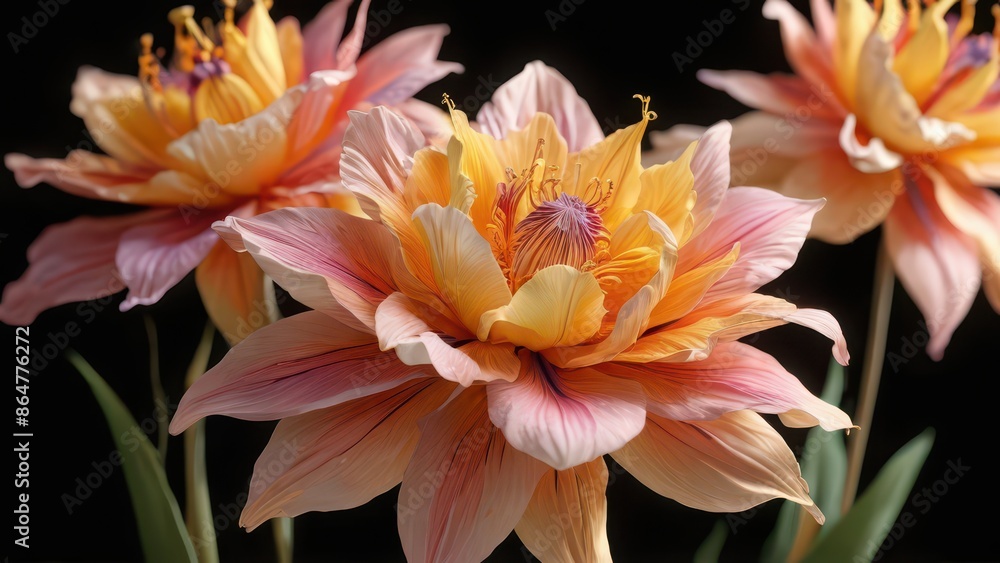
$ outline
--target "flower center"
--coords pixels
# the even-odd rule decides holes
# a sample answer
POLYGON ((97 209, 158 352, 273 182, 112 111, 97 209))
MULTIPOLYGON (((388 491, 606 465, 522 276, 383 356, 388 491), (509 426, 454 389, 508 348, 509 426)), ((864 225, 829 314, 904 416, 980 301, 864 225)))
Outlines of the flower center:
POLYGON ((511 278, 516 287, 539 270, 552 265, 562 264, 581 269, 597 255, 600 241, 608 242, 609 234, 597 209, 576 196, 561 193, 555 200, 543 202, 516 225, 511 242, 513 257, 511 268, 511 278))

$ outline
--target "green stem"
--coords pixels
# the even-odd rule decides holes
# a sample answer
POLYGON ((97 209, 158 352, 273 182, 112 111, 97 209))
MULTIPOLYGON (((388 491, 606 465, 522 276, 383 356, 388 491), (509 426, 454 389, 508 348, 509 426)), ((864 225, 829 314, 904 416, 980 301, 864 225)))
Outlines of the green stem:
POLYGON ((854 419, 854 423, 859 427, 848 439, 848 468, 842 504, 842 513, 846 514, 853 504, 857 492, 861 470, 870 433, 879 386, 884 363, 889 321, 895 280, 891 261, 888 255, 883 241, 879 248, 876 260, 876 266, 865 360, 863 366, 860 393, 854 419))
POLYGON ((168 429, 169 421, 166 402, 166 397, 160 374, 159 363, 157 330, 154 322, 150 316, 144 314, 143 318, 148 337, 150 354, 150 374, 151 384, 154 401, 154 410, 157 422, 158 436, 157 447, 161 460, 165 466, 169 434, 168 429))

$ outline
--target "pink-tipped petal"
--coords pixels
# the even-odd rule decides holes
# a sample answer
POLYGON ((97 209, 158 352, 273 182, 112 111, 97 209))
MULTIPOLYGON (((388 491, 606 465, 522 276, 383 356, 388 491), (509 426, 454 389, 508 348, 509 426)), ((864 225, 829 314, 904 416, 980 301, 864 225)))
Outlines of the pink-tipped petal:
POLYGON ((375 46, 357 60, 357 75, 350 83, 345 93, 344 103, 346 108, 355 107, 358 102, 365 101, 373 105, 391 105, 410 98, 426 86, 451 73, 460 73, 465 69, 458 63, 439 61, 437 58, 444 38, 450 31, 447 25, 429 25, 408 29, 395 34, 375 46))
POLYGON ((852 422, 844 412, 814 396, 770 355, 750 346, 737 342, 720 342, 706 360, 692 362, 653 362, 641 364, 608 363, 595 368, 611 375, 635 380, 643 386, 647 396, 647 411, 672 420, 712 420, 727 413, 745 409, 768 414, 779 414, 787 426, 797 427, 820 426, 828 431, 852 428, 852 422))
POLYGON ((730 142, 733 129, 730 123, 722 121, 706 130, 700 139, 691 163, 691 170, 694 176, 694 187, 697 197, 692 213, 694 224, 692 238, 709 226, 730 184, 730 142))
POLYGON ((812 93, 807 82, 797 77, 774 74, 764 75, 753 72, 736 70, 720 71, 703 69, 698 71, 697 76, 701 82, 711 87, 725 92, 743 104, 756 109, 779 115, 793 112, 799 107, 803 105, 812 93))
POLYGON ((293 517, 309 511, 328 511, 349 509, 366 503, 399 483, 419 439, 418 420, 444 403, 455 388, 454 384, 434 378, 422 378, 401 384, 396 388, 327 408, 284 419, 277 426, 268 444, 255 464, 247 502, 240 519, 240 526, 252 530, 268 519, 276 517, 293 517))
POLYGON ((486 394, 481 387, 472 387, 463 391, 443 408, 423 419, 420 424, 421 436, 413 457, 404 474, 397 507, 397 522, 404 552, 409 563, 460 563, 484 560, 510 532, 521 518, 541 477, 548 468, 541 462, 513 448, 492 424, 487 413, 486 394))
POLYGON ((833 84, 832 61, 829 52, 819 41, 803 15, 784 0, 766 0, 762 12, 765 17, 780 22, 782 42, 788 62, 795 72, 813 84, 833 84))
POLYGON ((523 516, 515 528, 520 539, 536 558, 547 563, 611 563, 612 559, 606 531, 607 507, 605 492, 608 482, 609 473, 603 458, 598 458, 592 461, 563 471, 549 470, 541 480, 523 516))
POLYGON ((740 512, 775 498, 784 498, 800 504, 821 524, 825 519, 809 496, 807 483, 801 476, 795 457, 781 436, 759 415, 751 411, 736 411, 710 421, 682 422, 650 415, 643 432, 611 456, 640 481, 658 493, 693 508, 714 512, 740 512))
MULTIPOLYGON (((509 133, 522 129, 528 125, 536 113, 545 113, 553 117, 558 131, 566 141, 569 152, 577 152, 602 140, 604 135, 588 104, 577 92, 573 85, 559 72, 540 61, 534 61, 527 64, 522 72, 498 87, 489 102, 484 103, 475 120, 483 132, 499 139, 506 138, 509 133)), ((490 74, 483 83, 488 89, 494 87, 490 74)))
POLYGON ((116 293, 126 288, 122 275, 115 266, 115 255, 122 234, 135 226, 163 220, 169 212, 158 210, 111 217, 82 217, 46 228, 28 249, 29 267, 22 277, 5 286, 0 307, 0 322, 10 325, 26 325, 31 323, 39 313, 49 308, 66 303, 95 299, 116 293))
POLYGON ((736 296, 752 292, 776 278, 794 263, 809 231, 813 216, 823 207, 823 200, 799 200, 786 197, 769 190, 745 187, 737 187, 728 190, 710 225, 681 249, 678 270, 683 272, 704 263, 719 259, 729 253, 735 244, 740 244, 738 257, 725 275, 715 283, 705 296, 706 300, 736 296))
POLYGON ((428 375, 427 370, 402 364, 395 356, 381 351, 373 335, 358 331, 319 311, 309 311, 279 321, 255 332, 234 347, 221 362, 197 380, 183 397, 170 426, 171 433, 178 434, 205 416, 219 414, 247 420, 269 420, 282 418, 332 406, 392 388, 408 380, 428 375))
POLYGON ((384 226, 373 221, 353 216, 337 209, 307 208, 285 208, 246 219, 230 217, 223 223, 216 223, 215 228, 235 250, 249 252, 265 272, 299 301, 315 309, 324 311, 345 308, 367 326, 374 328, 375 309, 380 302, 399 287, 417 283, 409 276, 398 250, 398 242, 384 226))
POLYGON ((908 185, 905 193, 897 199, 885 222, 885 244, 901 283, 923 314, 930 336, 927 352, 930 357, 937 360, 941 358, 952 334, 967 314, 978 291, 981 279, 981 269, 974 240, 955 228, 942 213, 934 197, 929 180, 923 178, 908 185))
MULTIPOLYGON (((148 305, 156 302, 170 289, 201 263, 219 239, 211 227, 213 223, 227 214, 207 211, 192 216, 176 211, 157 221, 135 226, 122 234, 116 254, 115 261, 129 290, 127 297, 120 307, 123 312, 137 305, 148 305)), ((237 210, 232 213, 242 213, 237 210)))
POLYGON ((337 69, 336 53, 347 22, 347 11, 353 0, 336 0, 326 5, 302 30, 303 41, 304 74, 308 75, 315 71, 337 69))
POLYGON ((634 382, 611 377, 589 368, 563 372, 536 355, 521 350, 522 372, 514 382, 494 381, 487 386, 490 417, 514 447, 537 458, 557 469, 566 469, 592 460, 622 446, 642 429, 645 418, 645 400, 640 385, 634 382))

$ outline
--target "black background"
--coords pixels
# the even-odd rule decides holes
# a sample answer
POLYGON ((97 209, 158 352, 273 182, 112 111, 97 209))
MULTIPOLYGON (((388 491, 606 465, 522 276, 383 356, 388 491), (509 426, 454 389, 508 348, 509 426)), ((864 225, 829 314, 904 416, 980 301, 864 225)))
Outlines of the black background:
MULTIPOLYGON (((650 125, 655 131, 682 122, 705 125, 746 111, 736 102, 696 81, 696 68, 732 68, 786 72, 776 23, 763 19, 758 2, 686 2, 683 7, 600 0, 477 3, 401 1, 402 12, 371 28, 374 41, 411 26, 441 22, 452 26, 440 58, 461 62, 467 69, 425 89, 418 97, 436 103, 444 91, 461 101, 483 81, 503 82, 538 58, 567 75, 607 129, 625 126, 640 117, 633 93, 649 94, 660 119, 650 125), (710 41, 680 72, 670 55, 684 50, 727 8, 736 19, 710 41)), ((929 360, 922 348, 895 372, 887 363, 862 480, 863 488, 890 454, 929 425, 937 430, 936 442, 916 488, 929 487, 943 477, 951 459, 972 468, 925 512, 910 501, 904 509, 914 513, 917 523, 880 555, 882 561, 996 561, 995 408, 996 349, 1000 320, 980 293, 967 319, 957 331, 942 363, 929 360)), ((114 449, 100 409, 80 376, 59 356, 33 377, 31 384, 31 550, 7 547, 12 559, 122 561, 142 559, 122 471, 116 470, 69 516, 60 497, 73 491, 114 449)), ((16 54, 5 44, 2 151, 58 158, 87 138, 82 122, 69 113, 70 87, 79 66, 87 64, 134 75, 140 33, 152 30, 159 45, 169 46, 172 29, 164 17, 174 2, 68 1, 16 54)), ((119 295, 89 322, 70 304, 43 313, 31 327, 32 345, 39 348, 72 321, 83 327, 67 344, 84 355, 119 393, 138 421, 155 418, 148 374, 148 351, 142 316, 151 314, 159 327, 163 372, 170 403, 180 399, 181 378, 206 320, 190 275, 155 306, 118 313, 119 295)), ((863 354, 878 231, 842 247, 807 241, 795 267, 762 291, 783 296, 801 306, 828 309, 842 324, 852 353, 845 409, 853 410, 863 354)), ((720 516, 688 509, 652 493, 618 468, 609 489, 608 532, 614 557, 620 561, 688 560, 720 516)), ((273 561, 269 526, 246 535, 230 517, 246 489, 254 462, 273 426, 215 417, 208 422, 210 484, 220 525, 219 548, 223 561, 273 561)), ((312 513, 296 519, 297 561, 402 561, 391 492, 358 509, 334 513, 312 513)), ((83 200, 44 186, 22 191, 3 170, 0 191, 0 285, 16 279, 26 267, 25 249, 45 226, 81 215, 121 213, 127 206, 83 200)), ((816 392, 821 388, 829 356, 829 342, 804 328, 781 327, 759 335, 753 343, 772 354, 816 392)), ((722 560, 753 560, 775 520, 780 501, 764 504, 730 537, 722 560)), ((888 344, 889 352, 909 352, 902 339, 922 339, 921 316, 897 284, 888 344)), ((5 2, 0 30, 16 33, 40 8, 35 1, 5 2)), ((310 20, 323 4, 322 0, 276 0, 271 14, 310 20)), ((166 464, 174 491, 183 491, 182 440, 173 438, 166 464)), ((492 554, 490 561, 523 561, 520 541, 513 535, 492 554)), ((801 447, 805 432, 783 430, 793 448, 801 447)), ((198 16, 216 16, 213 4, 198 3, 198 16)), ((371 10, 385 10, 386 0, 373 0, 371 10)), ((976 30, 989 29, 991 22, 982 16, 976 30)))

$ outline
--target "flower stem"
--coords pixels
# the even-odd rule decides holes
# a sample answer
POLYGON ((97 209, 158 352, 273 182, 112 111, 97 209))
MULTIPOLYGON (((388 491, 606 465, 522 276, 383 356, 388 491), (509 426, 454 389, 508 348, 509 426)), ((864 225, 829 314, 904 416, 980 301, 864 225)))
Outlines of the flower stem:
POLYGON ((855 414, 854 423, 859 427, 848 441, 848 467, 842 504, 842 514, 846 513, 852 506, 856 496, 863 462, 870 432, 885 356, 888 328, 895 279, 892 264, 883 241, 879 247, 876 260, 874 283, 865 359, 863 367, 859 399, 855 414))

